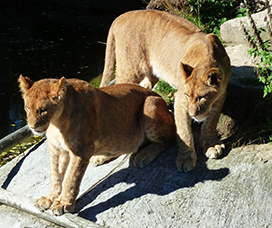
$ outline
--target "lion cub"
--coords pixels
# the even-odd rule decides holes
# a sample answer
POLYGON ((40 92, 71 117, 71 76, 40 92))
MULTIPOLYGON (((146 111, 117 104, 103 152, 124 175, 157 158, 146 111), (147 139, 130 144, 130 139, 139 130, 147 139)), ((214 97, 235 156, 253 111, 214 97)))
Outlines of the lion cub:
POLYGON ((116 83, 137 83, 147 88, 152 88, 157 82, 159 78, 167 82, 178 90, 175 98, 174 111, 177 133, 178 153, 176 161, 177 168, 181 171, 190 171, 195 167, 197 158, 191 126, 192 119, 198 122, 202 122, 200 141, 203 151, 208 158, 218 158, 222 153, 223 145, 217 139, 216 128, 220 114, 226 95, 226 90, 231 74, 231 67, 229 58, 225 50, 218 37, 214 34, 206 34, 198 27, 185 19, 173 15, 169 13, 153 10, 140 10, 125 13, 120 16, 113 22, 108 34, 105 63, 101 87, 106 86, 110 81, 114 68, 116 75, 116 83))
POLYGON ((27 115, 28 126, 37 136, 46 133, 49 144, 51 167, 50 173, 51 189, 49 195, 36 200, 36 206, 42 211, 49 209, 56 215, 60 215, 66 212, 73 212, 80 185, 82 178, 91 158, 93 163, 99 165, 110 159, 126 153, 136 153, 133 163, 138 167, 142 167, 152 162, 160 152, 167 148, 175 139, 175 126, 173 118, 161 97, 153 91, 131 84, 120 84, 108 87, 97 89, 84 81, 76 79, 45 79, 35 82, 27 77, 20 76, 19 81, 27 115))

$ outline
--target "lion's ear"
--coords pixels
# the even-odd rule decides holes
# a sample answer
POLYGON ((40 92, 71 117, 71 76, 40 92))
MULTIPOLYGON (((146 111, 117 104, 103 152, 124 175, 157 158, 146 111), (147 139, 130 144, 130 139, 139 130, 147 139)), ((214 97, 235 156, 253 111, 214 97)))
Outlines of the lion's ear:
POLYGON ((20 75, 18 80, 19 84, 19 87, 22 93, 23 100, 24 98, 25 100, 26 93, 32 86, 34 82, 29 78, 28 77, 24 77, 21 75, 20 75))
POLYGON ((222 74, 218 68, 213 68, 209 70, 208 70, 204 76, 204 79, 207 85, 213 87, 218 87, 222 79, 222 74))
POLYGON ((66 94, 67 88, 67 82, 65 78, 66 77, 62 77, 62 78, 51 86, 50 97, 54 102, 58 103, 62 100, 63 100, 66 94))
POLYGON ((188 77, 190 76, 194 68, 186 64, 183 64, 181 61, 180 66, 180 67, 182 75, 181 75, 183 80, 186 82, 188 77))

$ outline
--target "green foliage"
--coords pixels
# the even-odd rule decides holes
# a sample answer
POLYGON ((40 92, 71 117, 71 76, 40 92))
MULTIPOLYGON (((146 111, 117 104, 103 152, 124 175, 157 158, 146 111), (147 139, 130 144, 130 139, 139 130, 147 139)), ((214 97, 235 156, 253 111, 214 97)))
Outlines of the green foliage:
MULTIPOLYGON (((227 21, 229 19, 245 16, 245 9, 240 9, 239 5, 244 0, 192 0, 184 1, 166 0, 162 0, 158 1, 154 0, 155 1, 151 4, 153 8, 161 10, 168 11, 171 13, 187 19, 195 24, 201 28, 204 32, 209 33, 214 33, 218 36, 220 33, 220 25, 227 21)), ((151 1, 145 1, 150 3, 151 1)))
MULTIPOLYGON (((242 9, 237 10, 234 4, 234 2, 236 3, 240 1, 226 0, 189 0, 189 4, 193 7, 193 13, 195 17, 198 22, 196 24, 207 33, 214 33, 217 35, 221 34, 220 33, 220 26, 229 19, 237 17, 240 17, 245 15, 245 11, 242 9)), ((197 21, 192 21, 195 22, 197 21)))
MULTIPOLYGON (((266 99, 267 105, 270 106, 272 102, 271 96, 267 96, 268 94, 272 95, 272 51, 271 53, 272 47, 272 35, 271 30, 272 20, 271 9, 269 5, 267 0, 266 0, 265 4, 267 9, 267 13, 268 17, 265 18, 266 24, 266 30, 263 28, 257 29, 255 22, 251 16, 249 8, 252 3, 249 1, 245 1, 246 5, 247 16, 249 20, 250 24, 250 30, 248 31, 245 27, 243 23, 241 23, 245 36, 249 43, 252 48, 248 52, 251 56, 255 58, 257 57, 259 61, 256 65, 258 77, 260 82, 264 84, 264 91, 263 95, 266 99), (268 40, 264 40, 260 35, 261 32, 267 32, 271 38, 268 40)), ((266 113, 265 121, 266 123, 261 133, 271 134, 272 128, 272 119, 270 114, 266 113)), ((272 141, 272 136, 270 136, 270 141, 272 141)))
POLYGON ((33 136, 23 141, 11 148, 11 149, 1 153, 0 156, 0 167, 7 163, 20 154, 21 154, 28 149, 37 143, 43 138, 38 136, 37 136, 33 136))
MULTIPOLYGON (((248 7, 247 9, 247 15, 249 19, 251 28, 251 31, 247 31, 243 25, 244 24, 241 24, 244 30, 245 35, 248 41, 252 48, 248 51, 249 55, 255 58, 258 57, 260 61, 260 62, 256 64, 259 81, 263 83, 264 85, 264 97, 272 93, 272 51, 271 53, 272 47, 272 40, 271 25, 272 21, 271 18, 272 18, 269 14, 270 22, 267 22, 267 31, 263 28, 257 29, 256 25, 249 12, 248 7), (260 34, 262 31, 267 33, 270 34, 270 39, 265 41, 261 38, 260 34)), ((267 5, 268 10, 268 14, 272 12, 271 11, 269 5, 267 5)))
POLYGON ((238 9, 236 13, 237 13, 236 18, 238 18, 246 16, 246 9, 245 8, 241 8, 239 9, 238 9))
POLYGON ((154 89, 154 91, 158 93, 165 101, 167 104, 175 102, 174 101, 174 94, 176 91, 176 89, 175 89, 169 85, 169 84, 162 80, 159 80, 154 89))

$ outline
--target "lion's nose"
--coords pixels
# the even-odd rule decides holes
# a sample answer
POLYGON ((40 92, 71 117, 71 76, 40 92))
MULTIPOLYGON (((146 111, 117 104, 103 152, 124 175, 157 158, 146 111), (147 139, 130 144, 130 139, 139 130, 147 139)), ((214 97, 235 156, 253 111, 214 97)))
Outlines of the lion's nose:
POLYGON ((29 128, 34 129, 38 128, 39 127, 39 123, 28 123, 29 128))
POLYGON ((200 113, 200 109, 196 107, 191 107, 189 110, 189 115, 192 117, 197 117, 200 113))
POLYGON ((38 128, 39 127, 39 123, 35 122, 32 123, 31 121, 27 121, 29 122, 27 123, 29 127, 29 128, 34 130, 38 128))

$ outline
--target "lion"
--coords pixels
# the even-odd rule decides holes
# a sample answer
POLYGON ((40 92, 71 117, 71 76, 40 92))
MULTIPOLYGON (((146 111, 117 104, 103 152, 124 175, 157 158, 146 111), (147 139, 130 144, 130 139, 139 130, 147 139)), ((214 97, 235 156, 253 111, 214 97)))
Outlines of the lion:
POLYGON ((44 79, 34 82, 27 77, 19 76, 19 84, 24 102, 28 125, 34 134, 39 135, 46 134, 49 144, 50 159, 51 163, 50 175, 51 187, 49 195, 37 199, 35 205, 42 211, 50 209, 56 215, 60 215, 66 212, 73 212, 81 181, 90 160, 96 165, 100 165, 109 160, 117 157, 122 154, 134 153, 133 164, 138 167, 143 167, 151 163, 159 154, 175 141, 175 126, 174 119, 163 99, 156 93, 139 85, 125 84, 120 84, 98 89, 83 80, 75 79, 44 79))
POLYGON ((157 82, 159 78, 165 81, 178 90, 175 97, 174 109, 174 113, 177 131, 178 154, 176 159, 176 163, 178 170, 187 172, 195 168, 197 157, 194 146, 194 141, 191 127, 192 119, 198 122, 202 122, 200 138, 200 144, 206 156, 210 158, 217 158, 221 156, 224 145, 217 139, 216 128, 220 114, 226 95, 226 90, 231 74, 231 69, 230 60, 218 37, 214 34, 206 34, 198 27, 185 19, 173 15, 169 13, 155 10, 139 10, 125 13, 118 17, 112 24, 108 34, 106 52, 105 63, 101 85, 102 87, 108 85, 111 79, 114 69, 116 83, 137 83, 147 88, 152 88, 157 82))

